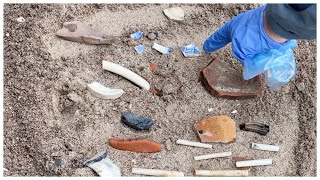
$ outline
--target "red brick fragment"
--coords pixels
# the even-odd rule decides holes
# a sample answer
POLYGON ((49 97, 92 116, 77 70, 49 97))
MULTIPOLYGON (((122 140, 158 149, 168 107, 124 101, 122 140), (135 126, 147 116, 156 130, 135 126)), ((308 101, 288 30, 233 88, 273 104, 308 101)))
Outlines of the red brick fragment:
POLYGON ((151 91, 152 94, 155 95, 159 96, 161 92, 160 91, 159 89, 155 88, 154 87, 151 91))
POLYGON ((200 74, 200 78, 202 82, 212 95, 220 96, 239 97, 237 96, 250 97, 254 97, 260 95, 264 89, 262 85, 261 76, 256 76, 255 78, 248 80, 244 80, 241 72, 234 69, 227 64, 221 61, 217 58, 214 58, 205 68, 201 70, 200 74))
POLYGON ((157 68, 157 65, 155 64, 150 64, 150 68, 152 72, 153 71, 157 68))
POLYGON ((144 138, 136 138, 132 139, 120 138, 110 138, 109 140, 109 144, 114 148, 122 150, 131 151, 141 153, 151 153, 160 152, 161 150, 161 145, 155 142, 150 141, 144 138))

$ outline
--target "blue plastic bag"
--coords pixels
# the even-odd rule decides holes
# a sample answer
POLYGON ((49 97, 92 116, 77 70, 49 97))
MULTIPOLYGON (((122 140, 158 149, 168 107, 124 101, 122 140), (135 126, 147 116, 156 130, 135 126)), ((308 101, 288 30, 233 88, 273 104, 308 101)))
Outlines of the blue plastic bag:
POLYGON ((250 59, 244 60, 244 67, 243 76, 246 81, 260 74, 264 73, 267 85, 273 90, 280 90, 281 87, 288 82, 293 78, 296 72, 296 67, 294 54, 292 49, 296 47, 296 40, 290 40, 288 44, 277 49, 271 49, 260 53, 255 55, 250 59))

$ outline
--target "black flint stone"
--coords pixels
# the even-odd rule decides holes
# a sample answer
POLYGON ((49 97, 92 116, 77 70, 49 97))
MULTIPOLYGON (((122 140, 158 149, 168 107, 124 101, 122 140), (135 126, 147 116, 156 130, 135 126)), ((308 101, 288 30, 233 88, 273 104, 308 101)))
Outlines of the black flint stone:
POLYGON ((130 113, 126 113, 121 116, 121 121, 128 126, 134 129, 139 130, 148 130, 152 127, 151 126, 156 122, 152 120, 151 119, 142 117, 137 117, 139 116, 130 113))

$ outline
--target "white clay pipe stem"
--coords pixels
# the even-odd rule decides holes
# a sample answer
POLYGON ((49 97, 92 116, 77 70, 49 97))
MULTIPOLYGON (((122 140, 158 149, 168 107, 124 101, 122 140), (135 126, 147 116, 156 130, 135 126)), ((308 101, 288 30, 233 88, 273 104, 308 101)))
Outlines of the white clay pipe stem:
POLYGON ((184 173, 182 172, 174 171, 162 170, 152 169, 136 168, 132 168, 132 173, 135 174, 139 174, 153 176, 167 177, 170 176, 179 177, 183 177, 184 175, 184 173))
POLYGON ((195 142, 186 140, 182 140, 180 139, 176 141, 176 143, 182 145, 191 146, 205 148, 212 148, 212 145, 203 143, 195 142))
POLYGON ((207 155, 195 156, 194 159, 197 160, 202 160, 215 158, 224 157, 228 157, 232 155, 232 152, 224 152, 220 153, 208 154, 207 155))
POLYGON ((279 146, 273 145, 262 144, 252 143, 251 148, 254 149, 258 150, 271 151, 279 151, 280 147, 279 149, 279 146))
POLYGON ((245 176, 249 176, 249 171, 247 170, 195 170, 195 175, 198 176, 210 176, 227 177, 236 177, 245 176))
POLYGON ((236 167, 245 167, 256 166, 271 165, 272 163, 272 159, 261 159, 259 160, 255 160, 241 161, 237 161, 236 163, 236 167))
POLYGON ((137 85, 142 88, 146 90, 149 90, 150 88, 150 84, 144 79, 140 76, 128 69, 117 64, 107 61, 102 61, 102 68, 108 71, 112 72, 121 76, 129 80, 137 85))

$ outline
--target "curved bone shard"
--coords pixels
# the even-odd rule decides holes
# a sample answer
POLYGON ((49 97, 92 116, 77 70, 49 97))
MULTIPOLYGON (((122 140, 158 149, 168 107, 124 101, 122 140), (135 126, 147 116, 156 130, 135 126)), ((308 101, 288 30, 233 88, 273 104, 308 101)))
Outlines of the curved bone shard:
POLYGON ((102 152, 95 155, 95 156, 90 159, 85 161, 83 164, 89 167, 95 171, 99 176, 104 177, 109 177, 111 176, 116 177, 120 177, 121 175, 120 169, 107 157, 107 152, 102 152))
POLYGON ((63 24, 63 28, 57 31, 56 35, 63 39, 75 42, 98 45, 101 44, 111 44, 115 42, 119 37, 120 36, 109 36, 99 31, 89 27, 89 26, 81 22, 77 21, 74 21, 70 22, 64 22, 63 24))
POLYGON ((174 171, 162 170, 152 169, 136 168, 132 168, 132 173, 134 174, 138 174, 154 176, 169 177, 167 176, 182 177, 184 176, 184 173, 182 172, 174 171))
POLYGON ((129 80, 137 85, 142 88, 146 90, 149 90, 150 88, 150 84, 144 79, 140 76, 128 69, 117 64, 107 61, 102 61, 102 68, 108 71, 112 72, 121 76, 129 80))
POLYGON ((104 86, 97 82, 94 82, 90 84, 89 83, 87 87, 90 92, 96 97, 104 99, 116 99, 120 97, 124 92, 122 89, 112 89, 104 86))

